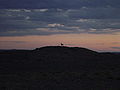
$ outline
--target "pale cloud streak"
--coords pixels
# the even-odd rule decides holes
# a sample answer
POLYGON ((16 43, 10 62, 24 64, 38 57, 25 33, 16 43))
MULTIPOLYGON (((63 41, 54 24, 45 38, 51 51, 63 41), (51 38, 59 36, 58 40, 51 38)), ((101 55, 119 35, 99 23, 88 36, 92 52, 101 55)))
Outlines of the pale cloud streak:
POLYGON ((48 27, 64 27, 64 24, 60 24, 55 23, 51 24, 48 24, 48 27))

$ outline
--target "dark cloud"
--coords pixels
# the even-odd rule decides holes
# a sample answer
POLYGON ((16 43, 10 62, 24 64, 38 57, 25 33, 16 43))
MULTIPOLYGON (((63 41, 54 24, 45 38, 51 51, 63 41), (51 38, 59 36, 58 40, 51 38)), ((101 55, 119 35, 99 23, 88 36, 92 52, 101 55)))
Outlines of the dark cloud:
POLYGON ((120 47, 112 47, 110 48, 116 49, 120 49, 120 47))
POLYGON ((118 9, 112 8, 83 8, 79 9, 65 9, 67 10, 61 9, 1 9, 0 12, 0 36, 16 36, 35 35, 49 35, 58 34, 77 33, 83 33, 102 34, 113 34, 119 32, 120 32, 120 12, 118 9))

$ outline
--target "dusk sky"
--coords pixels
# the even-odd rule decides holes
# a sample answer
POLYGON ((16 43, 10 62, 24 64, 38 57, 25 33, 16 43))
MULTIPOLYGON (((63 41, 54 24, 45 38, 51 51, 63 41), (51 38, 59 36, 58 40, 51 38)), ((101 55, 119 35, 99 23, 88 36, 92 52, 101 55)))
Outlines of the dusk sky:
POLYGON ((0 0, 0 49, 32 49, 44 46, 55 46, 61 44, 59 43, 63 43, 67 46, 74 47, 83 47, 98 51, 110 51, 115 52, 115 51, 119 52, 120 50, 120 0, 0 0))

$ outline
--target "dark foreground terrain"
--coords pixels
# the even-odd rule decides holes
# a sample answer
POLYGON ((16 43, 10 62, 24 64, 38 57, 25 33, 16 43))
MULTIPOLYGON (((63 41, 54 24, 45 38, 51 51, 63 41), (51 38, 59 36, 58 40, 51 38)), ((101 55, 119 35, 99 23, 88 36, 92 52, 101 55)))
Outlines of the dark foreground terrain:
POLYGON ((46 47, 38 48, 34 50, 1 50, 0 53, 0 90, 120 90, 120 83, 120 53, 99 53, 88 49, 75 47, 67 47, 53 46, 50 46, 46 47))

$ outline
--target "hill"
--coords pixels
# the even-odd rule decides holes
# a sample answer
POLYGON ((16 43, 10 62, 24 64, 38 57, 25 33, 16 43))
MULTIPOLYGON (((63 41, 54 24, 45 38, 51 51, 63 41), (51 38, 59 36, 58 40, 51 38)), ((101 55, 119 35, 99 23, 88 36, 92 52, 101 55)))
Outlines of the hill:
POLYGON ((48 90, 49 87, 49 90, 75 90, 79 89, 86 90, 92 89, 99 90, 109 89, 110 90, 119 90, 120 88, 115 86, 117 85, 119 80, 120 80, 120 54, 118 53, 101 53, 84 48, 78 47, 71 47, 51 46, 46 46, 48 47, 37 48, 33 50, 1 50, 0 53, 0 89, 3 90, 35 90, 48 90))
POLYGON ((37 69, 44 71, 74 71, 78 70, 78 71, 82 70, 79 68, 83 67, 85 69, 93 70, 98 68, 102 69, 104 67, 108 68, 107 66, 111 65, 113 66, 119 63, 120 63, 120 54, 108 53, 99 53, 85 48, 75 47, 70 47, 52 46, 46 46, 48 47, 37 48, 34 50, 13 50, 1 51, 0 54, 0 59, 1 57, 0 64, 1 66, 5 68, 2 69, 8 69, 8 71, 11 67, 11 70, 19 70, 17 69, 24 70, 39 70, 37 69))

